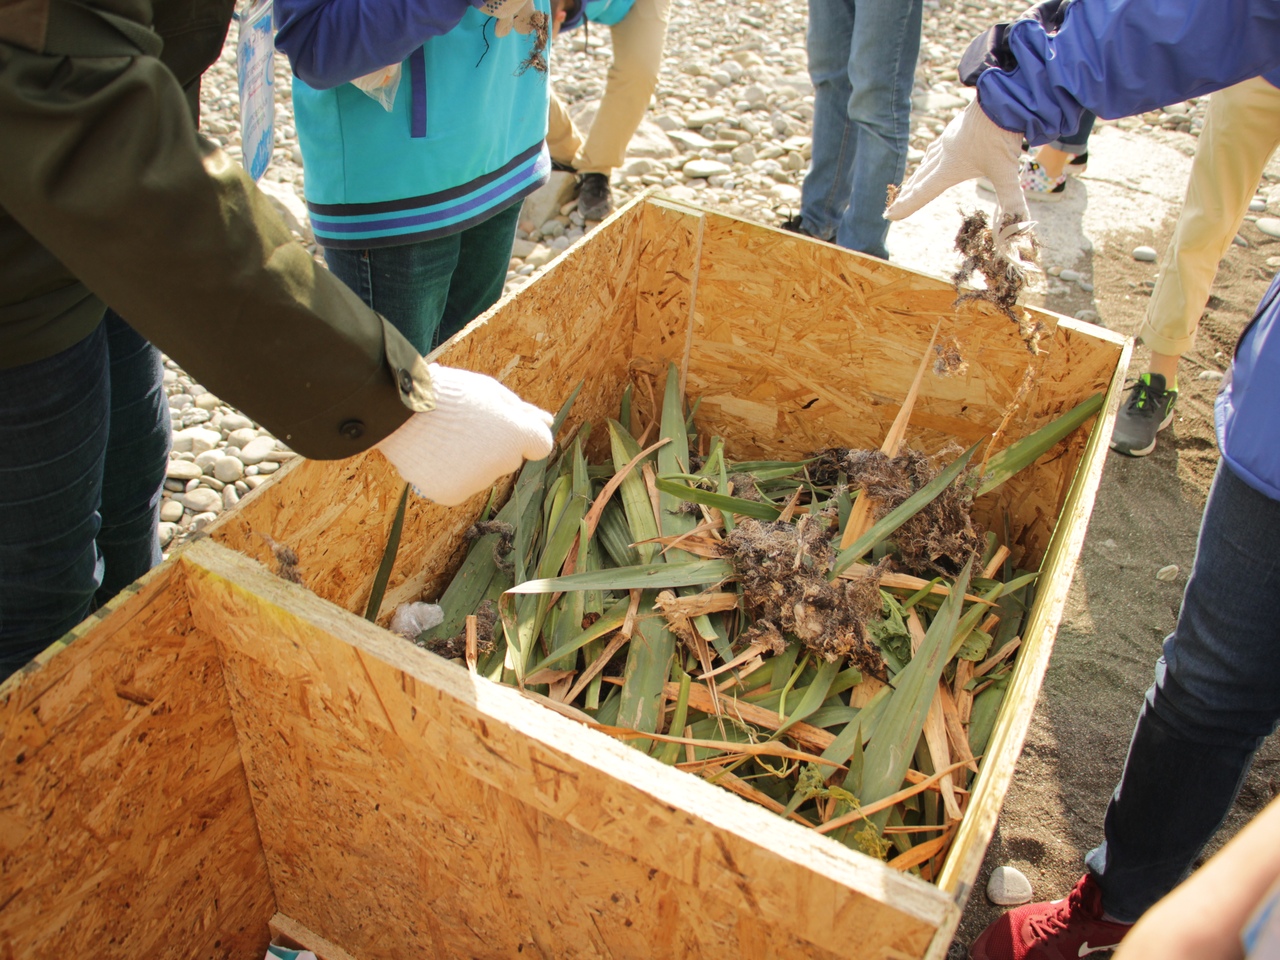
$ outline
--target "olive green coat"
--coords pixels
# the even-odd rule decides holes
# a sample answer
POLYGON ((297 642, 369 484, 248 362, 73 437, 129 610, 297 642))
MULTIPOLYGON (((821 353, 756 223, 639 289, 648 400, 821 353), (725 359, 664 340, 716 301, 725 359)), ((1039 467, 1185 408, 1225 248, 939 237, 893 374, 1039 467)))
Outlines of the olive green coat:
POLYGON ((235 0, 0 0, 0 371, 63 351, 94 330, 108 304, 207 388, 248 414, 307 457, 333 459, 358 453, 389 434, 415 411, 431 410, 433 398, 426 364, 406 340, 313 259, 291 234, 238 163, 196 134, 199 77, 221 52, 235 0))

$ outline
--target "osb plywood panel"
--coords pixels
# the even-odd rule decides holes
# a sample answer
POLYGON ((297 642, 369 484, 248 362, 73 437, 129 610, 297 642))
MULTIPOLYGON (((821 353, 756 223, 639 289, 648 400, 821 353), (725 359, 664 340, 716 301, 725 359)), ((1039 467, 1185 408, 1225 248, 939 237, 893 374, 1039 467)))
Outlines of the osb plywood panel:
POLYGON ((940 888, 956 895, 962 903, 978 873, 997 820, 1002 800, 1014 773, 1052 650, 1054 636, 1064 611, 1072 577, 1082 546, 1104 467, 1110 434, 1123 393, 1124 379, 1133 347, 1130 341, 1124 346, 1109 387, 1107 402, 1081 456, 1081 464, 1067 493, 1052 539, 1041 565, 1040 585, 1024 633, 1014 673, 1003 702, 976 785, 968 815, 962 823, 938 884, 940 888))
MULTIPOLYGON (((642 204, 633 203, 567 253, 536 283, 497 304, 437 351, 430 360, 495 376, 523 398, 555 413, 581 381, 584 385, 561 437, 568 437, 584 419, 602 427, 604 417, 614 416, 626 378, 627 349, 635 328, 636 270, 642 204)), ((404 483, 377 451, 339 462, 296 462, 283 469, 210 528, 210 536, 226 546, 275 566, 269 538, 297 552, 299 573, 308 589, 350 611, 364 613, 404 483)), ((463 535, 487 499, 487 491, 454 509, 442 508, 411 493, 396 565, 383 603, 384 622, 397 603, 440 595, 465 548, 463 535)), ((607 444, 607 431, 598 429, 594 438, 607 444)), ((510 483, 504 483, 499 500, 504 499, 510 483)))
MULTIPOLYGON (((640 311, 635 353, 683 362, 690 294, 696 282, 687 367, 687 396, 702 401, 698 419, 705 429, 725 437, 733 456, 799 458, 829 445, 877 448, 898 412, 936 327, 939 344, 954 344, 964 361, 963 368, 947 375, 926 375, 908 432, 908 444, 932 452, 956 440, 966 446, 998 430, 1031 367, 1035 385, 1014 408, 1000 446, 1021 438, 1110 383, 1122 345, 1119 337, 1084 333, 1082 325, 1033 310, 1046 326, 1041 355, 1032 357, 1013 323, 983 302, 955 306, 955 291, 945 282, 888 263, 759 225, 658 200, 645 215, 641 300, 654 299, 656 307, 640 311)), ((1041 556, 1079 461, 1085 434, 1082 430, 985 508, 983 520, 1003 523, 1004 508, 1011 505, 1015 560, 1033 562, 1041 556)))
POLYGON ((720 957, 728 953, 754 958, 919 957, 953 905, 942 893, 566 719, 324 604, 215 544, 199 543, 184 552, 197 624, 219 636, 261 833, 282 912, 356 957, 720 957))
POLYGON ((263 956, 275 903, 259 841, 215 643, 193 627, 183 585, 171 563, 155 571, 136 588, 81 625, 74 641, 8 681, 0 690, 0 954, 14 958, 233 959, 263 956))

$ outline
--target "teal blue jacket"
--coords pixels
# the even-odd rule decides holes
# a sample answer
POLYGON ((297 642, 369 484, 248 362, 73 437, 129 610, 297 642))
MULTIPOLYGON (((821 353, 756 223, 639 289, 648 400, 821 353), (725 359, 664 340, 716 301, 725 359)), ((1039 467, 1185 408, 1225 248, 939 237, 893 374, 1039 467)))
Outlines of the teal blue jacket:
MULTIPOLYGON (((435 6, 435 19, 414 23, 397 16, 395 0, 381 6, 352 0, 276 0, 277 46, 288 55, 296 75, 293 87, 295 120, 303 157, 306 198, 317 242, 329 248, 359 248, 402 245, 456 233, 482 221, 534 191, 547 180, 551 164, 546 148, 549 46, 537 60, 536 37, 512 32, 500 39, 494 35, 495 21, 471 4, 454 0, 418 0, 418 9, 435 6), (400 84, 390 112, 348 81, 375 70, 380 54, 390 62, 403 55, 400 84)), ((549 13, 549 0, 535 0, 536 9, 549 13)))
POLYGON ((585 5, 586 19, 593 23, 599 23, 607 25, 615 25, 623 19, 633 6, 635 0, 589 0, 585 5))

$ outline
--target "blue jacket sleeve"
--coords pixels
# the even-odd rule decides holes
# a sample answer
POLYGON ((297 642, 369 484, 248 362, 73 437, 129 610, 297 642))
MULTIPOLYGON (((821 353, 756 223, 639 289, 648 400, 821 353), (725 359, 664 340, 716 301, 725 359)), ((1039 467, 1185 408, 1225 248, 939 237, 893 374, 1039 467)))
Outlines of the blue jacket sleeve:
POLYGON ((276 23, 276 47, 287 55, 295 74, 308 85, 326 90, 403 60, 429 38, 450 32, 460 21, 470 6, 480 7, 483 0, 274 0, 276 23))
POLYGON ((1011 25, 1000 25, 996 44, 999 48, 975 75, 980 104, 992 121, 1006 130, 1023 133, 1033 146, 1075 133, 1085 109, 1107 119, 1131 115, 1211 92, 1280 67, 1280 0, 1076 0, 1068 5, 1050 4, 1054 16, 1046 17, 1034 11, 1011 25))

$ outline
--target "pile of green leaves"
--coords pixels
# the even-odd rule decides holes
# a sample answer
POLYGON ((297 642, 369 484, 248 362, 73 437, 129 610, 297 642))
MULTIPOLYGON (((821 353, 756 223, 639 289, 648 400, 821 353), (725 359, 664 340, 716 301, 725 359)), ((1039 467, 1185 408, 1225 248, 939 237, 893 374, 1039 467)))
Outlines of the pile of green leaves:
MULTIPOLYGON (((462 657, 468 616, 480 641, 471 667, 490 680, 516 685, 551 706, 631 742, 639 749, 901 868, 936 876, 995 722, 1025 615, 1032 601, 1035 574, 1011 569, 993 534, 955 577, 920 578, 895 571, 894 533, 946 490, 963 489, 968 499, 991 491, 1099 411, 1102 397, 1093 398, 1034 435, 989 458, 981 476, 972 468, 975 447, 957 457, 843 550, 835 549, 857 496, 842 475, 818 484, 804 462, 733 462, 719 437, 698 438, 674 368, 669 373, 655 442, 645 447, 631 432, 631 392, 624 393, 619 419, 607 421, 609 459, 593 465, 584 454, 593 425, 584 423, 548 460, 526 463, 502 508, 485 508, 462 566, 441 599, 445 620, 416 641, 447 656, 462 657), (760 615, 761 603, 744 588, 760 570, 745 570, 730 544, 752 538, 797 546, 770 568, 765 587, 802 574, 812 603, 793 616, 842 616, 838 600, 859 589, 863 612, 842 622, 863 640, 843 652, 760 615)), ((556 421, 558 432, 574 402, 571 396, 556 421)))

